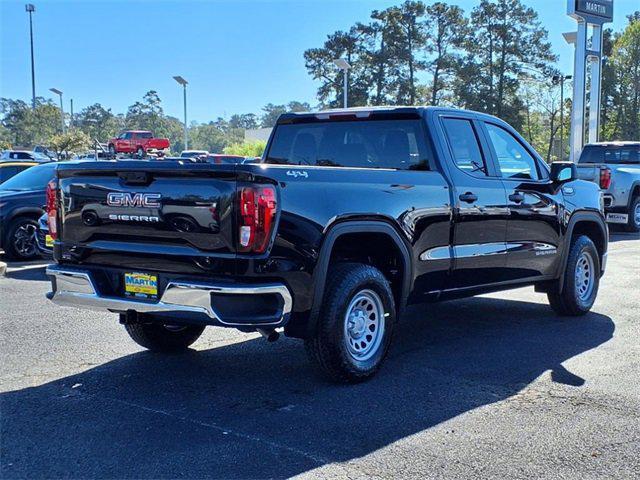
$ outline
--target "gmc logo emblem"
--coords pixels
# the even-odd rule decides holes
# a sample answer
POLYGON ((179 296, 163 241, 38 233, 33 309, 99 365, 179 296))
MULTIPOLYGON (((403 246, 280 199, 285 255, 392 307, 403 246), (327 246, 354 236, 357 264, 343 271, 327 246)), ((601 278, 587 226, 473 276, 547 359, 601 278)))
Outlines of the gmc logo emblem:
POLYGON ((160 204, 161 194, 155 193, 140 193, 118 192, 109 192, 107 195, 107 205, 117 207, 140 207, 157 208, 161 206, 160 204))

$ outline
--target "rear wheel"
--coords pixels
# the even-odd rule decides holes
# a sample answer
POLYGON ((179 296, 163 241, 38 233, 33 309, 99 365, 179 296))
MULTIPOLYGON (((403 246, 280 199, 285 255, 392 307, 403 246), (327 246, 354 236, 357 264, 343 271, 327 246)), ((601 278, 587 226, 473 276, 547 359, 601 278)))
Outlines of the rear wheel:
POLYGON ((311 362, 330 380, 343 383, 363 381, 373 376, 382 363, 387 353, 392 337, 396 314, 393 295, 388 281, 380 271, 369 265, 350 263, 336 265, 329 273, 318 329, 315 335, 305 341, 305 346, 311 362))
POLYGON ((116 155, 116 150, 114 145, 112 144, 110 144, 108 148, 109 154, 111 157, 115 157, 116 155))
POLYGON ((564 274, 564 285, 561 293, 555 289, 548 293, 549 303, 556 313, 565 316, 578 316, 586 314, 591 308, 596 298, 599 286, 600 272, 600 264, 597 250, 593 242, 589 237, 582 235, 572 239, 567 265, 564 274))
POLYGON ((200 337, 204 330, 205 326, 195 325, 177 325, 158 323, 124 323, 125 329, 131 338, 139 345, 152 351, 159 352, 175 352, 184 351, 200 337))
POLYGON ((37 221, 27 217, 18 217, 12 221, 9 225, 6 236, 3 243, 5 247, 5 253, 8 258, 15 260, 30 260, 40 256, 36 241, 37 229, 37 221))
POLYGON ((143 148, 142 147, 138 147, 137 151, 137 155, 140 159, 144 158, 145 154, 145 152, 143 148))
POLYGON ((625 228, 627 231, 634 232, 640 232, 640 195, 636 196, 632 199, 628 213, 628 222, 625 228))

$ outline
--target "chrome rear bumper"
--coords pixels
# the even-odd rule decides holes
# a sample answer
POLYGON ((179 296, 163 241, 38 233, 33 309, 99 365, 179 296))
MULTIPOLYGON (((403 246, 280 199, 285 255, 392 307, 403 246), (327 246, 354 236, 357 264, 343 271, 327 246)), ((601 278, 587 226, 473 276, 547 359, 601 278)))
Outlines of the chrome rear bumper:
POLYGON ((292 297, 286 286, 282 284, 240 285, 224 286, 206 283, 169 281, 161 297, 155 302, 137 300, 132 298, 125 298, 100 295, 90 272, 79 269, 72 269, 51 264, 46 270, 46 274, 52 277, 52 291, 46 296, 55 303, 62 306, 70 306, 100 311, 119 312, 135 311, 141 313, 182 312, 204 314, 213 321, 230 326, 251 326, 251 323, 226 321, 212 308, 212 295, 218 294, 235 295, 264 295, 275 294, 282 298, 282 307, 277 319, 273 321, 256 324, 256 326, 274 325, 278 326, 284 323, 292 309, 292 297))

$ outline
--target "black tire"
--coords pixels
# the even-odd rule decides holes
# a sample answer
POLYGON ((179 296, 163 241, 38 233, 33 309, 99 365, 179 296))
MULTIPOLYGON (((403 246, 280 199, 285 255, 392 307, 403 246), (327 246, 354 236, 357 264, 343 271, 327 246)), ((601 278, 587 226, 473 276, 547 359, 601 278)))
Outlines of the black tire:
POLYGON ((3 245, 7 259, 24 261, 39 258, 40 254, 37 245, 36 237, 38 225, 37 220, 27 217, 18 217, 11 221, 7 229, 5 238, 3 240, 3 245), (25 235, 29 236, 26 239, 25 235))
POLYGON ((109 155, 114 158, 116 157, 116 153, 115 146, 112 144, 111 143, 108 147, 109 155))
POLYGON ((640 219, 636 213, 636 212, 640 211, 640 196, 635 196, 632 200, 628 212, 628 222, 625 226, 625 230, 629 232, 640 232, 640 219))
POLYGON ((396 311, 394 299, 389 282, 379 270, 371 266, 357 263, 343 263, 330 268, 316 335, 305 340, 305 347, 311 362, 325 377, 332 381, 342 383, 351 383, 363 381, 373 376, 379 368, 385 357, 392 339, 396 317, 396 311), (360 316, 353 317, 359 322, 357 329, 361 332, 363 341, 360 345, 371 344, 371 350, 362 350, 360 359, 354 349, 358 347, 358 342, 354 340, 356 326, 346 321, 347 310, 356 311, 360 303, 352 304, 359 298, 366 300, 370 295, 372 308, 370 311, 367 304, 356 313, 360 316), (374 310, 378 312, 377 330, 370 330, 377 336, 370 338, 369 330, 376 321, 374 310), (382 308, 375 308, 375 304, 382 308))
POLYGON ((184 351, 198 339, 203 332, 205 327, 200 325, 190 325, 172 326, 166 325, 160 322, 153 322, 151 323, 144 323, 124 324, 125 329, 129 335, 137 344, 154 352, 170 353, 184 351))
POLYGON ((141 159, 145 157, 145 152, 143 148, 139 146, 136 152, 139 159, 140 158, 141 159))
MULTIPOLYGON (((564 274, 564 285, 562 291, 558 293, 559 288, 554 288, 547 294, 550 305, 557 314, 563 316, 580 316, 589 312, 596 298, 598 292, 600 276, 600 262, 598 253, 594 243, 589 237, 582 235, 573 238, 570 247, 569 256, 564 274), (588 291, 584 290, 584 295, 581 293, 585 283, 577 280, 577 270, 585 255, 591 258, 590 282, 593 282, 588 291)), ((588 270, 583 267, 583 271, 588 270)))

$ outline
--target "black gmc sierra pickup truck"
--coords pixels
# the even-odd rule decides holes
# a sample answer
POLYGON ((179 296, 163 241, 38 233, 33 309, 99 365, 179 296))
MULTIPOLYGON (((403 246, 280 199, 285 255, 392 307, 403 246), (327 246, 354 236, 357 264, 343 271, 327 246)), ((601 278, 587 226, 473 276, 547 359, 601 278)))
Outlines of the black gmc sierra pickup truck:
POLYGON ((46 269, 52 280, 51 300, 58 304, 114 312, 135 342, 154 351, 186 350, 210 324, 258 332, 273 341, 282 327, 286 335, 304 339, 310 359, 332 380, 352 382, 373 376, 386 355, 399 317, 407 305, 455 298, 527 285, 547 294, 552 308, 561 315, 583 315, 592 307, 606 263, 608 236, 598 185, 577 179, 575 164, 558 162, 549 167, 514 129, 495 117, 468 111, 426 107, 391 107, 354 109, 281 115, 272 133, 261 163, 240 165, 128 161, 60 164, 47 193, 47 207, 56 263, 46 269))

